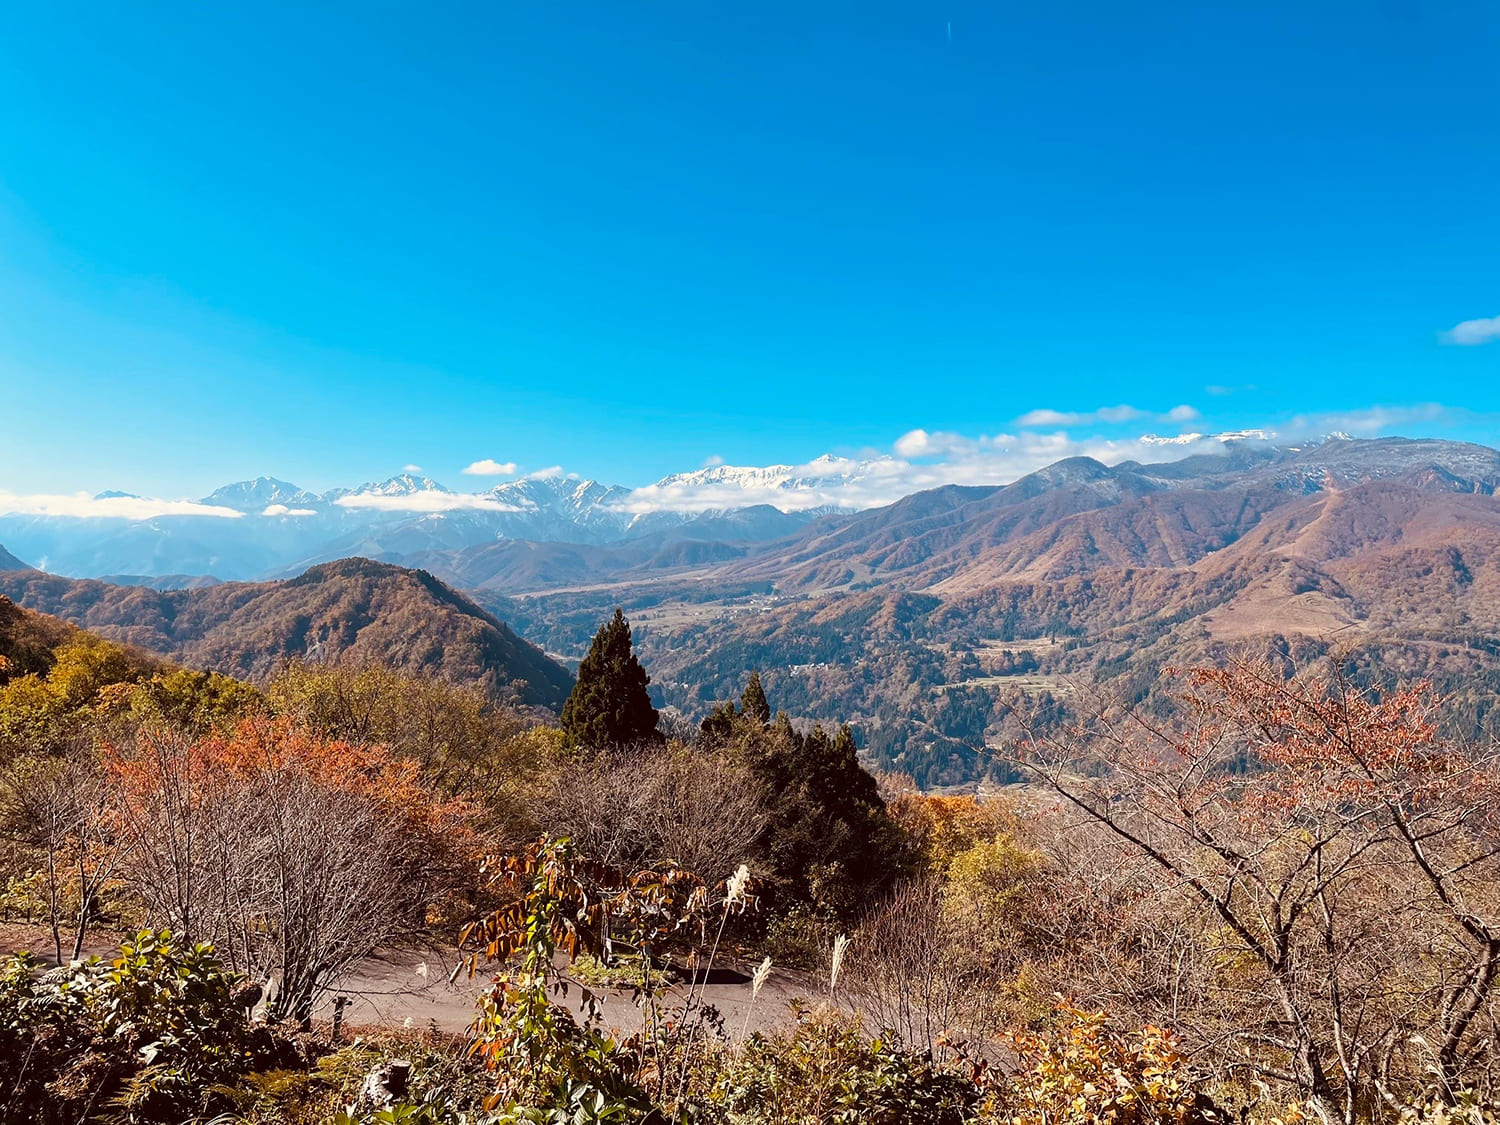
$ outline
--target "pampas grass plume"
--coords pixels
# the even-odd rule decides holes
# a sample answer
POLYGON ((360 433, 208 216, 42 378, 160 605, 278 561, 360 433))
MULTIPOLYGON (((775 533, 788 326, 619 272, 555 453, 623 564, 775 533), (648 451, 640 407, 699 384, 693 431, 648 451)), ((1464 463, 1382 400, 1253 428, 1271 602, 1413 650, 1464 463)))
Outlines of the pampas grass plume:
POLYGON ((845 934, 838 934, 834 940, 830 976, 830 991, 834 990, 840 973, 846 952, 851 942, 845 934))

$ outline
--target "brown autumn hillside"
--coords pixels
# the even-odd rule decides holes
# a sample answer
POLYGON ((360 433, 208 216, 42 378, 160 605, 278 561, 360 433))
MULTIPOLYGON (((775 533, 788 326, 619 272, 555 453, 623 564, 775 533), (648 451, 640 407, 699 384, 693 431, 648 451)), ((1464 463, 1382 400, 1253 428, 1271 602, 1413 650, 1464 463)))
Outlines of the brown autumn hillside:
POLYGON ((163 591, 21 571, 0 574, 0 591, 22 605, 61 617, 101 635, 204 668, 252 680, 265 678, 281 659, 306 656, 372 662, 479 686, 498 698, 512 696, 528 704, 558 708, 572 685, 568 672, 465 597, 425 573, 357 558, 316 566, 295 580, 265 583, 228 583, 201 589, 163 591))
MULTIPOLYGON (((464 588, 546 650, 580 656, 599 622, 620 604, 630 615, 661 701, 695 716, 738 694, 750 670, 759 669, 778 704, 801 719, 852 720, 874 759, 933 783, 968 779, 990 768, 987 752, 1013 738, 1018 707, 1063 716, 1075 692, 1096 685, 1131 700, 1149 699, 1169 667, 1246 651, 1304 660, 1336 652, 1373 683, 1429 676, 1457 696, 1450 713, 1470 732, 1489 724, 1486 684, 1500 689, 1500 451, 1436 440, 1333 440, 1292 448, 1236 443, 1221 454, 1152 465, 1068 459, 1004 487, 944 487, 857 514, 827 516, 770 543, 639 542, 609 547, 507 540, 407 559, 464 588)), ((170 591, 69 581, 29 571, 0 577, 0 591, 104 633, 197 665, 255 678, 284 657, 317 649, 483 683, 492 691, 525 679, 530 701, 558 705, 567 674, 427 573, 348 559, 287 582, 170 591)))
POLYGON ((985 750, 1012 738, 1015 707, 1065 708, 1075 691, 1095 685, 1130 699, 1149 698, 1168 667, 1245 651, 1305 660, 1337 652, 1372 681, 1396 682, 1428 674, 1457 695, 1452 712, 1471 730, 1489 722, 1484 685, 1500 686, 1500 451, 1455 442, 1383 440, 1331 441, 1301 449, 1248 448, 1162 465, 1105 465, 1085 459, 1068 460, 1003 488, 944 488, 906 498, 887 508, 824 520, 742 559, 649 578, 638 573, 563 590, 516 593, 504 604, 507 617, 554 651, 576 651, 606 606, 624 605, 665 700, 693 713, 737 693, 750 669, 760 669, 774 698, 795 715, 829 720, 851 716, 877 764, 897 765, 932 783, 968 778, 988 768, 985 750))

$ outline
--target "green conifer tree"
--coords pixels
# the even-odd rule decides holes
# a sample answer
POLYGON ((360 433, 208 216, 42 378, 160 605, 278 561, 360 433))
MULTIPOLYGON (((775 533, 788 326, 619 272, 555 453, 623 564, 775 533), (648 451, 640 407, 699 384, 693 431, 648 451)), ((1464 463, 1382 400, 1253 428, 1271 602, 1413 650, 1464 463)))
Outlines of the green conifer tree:
POLYGON ((657 727, 658 713, 652 704, 647 689, 650 679, 634 653, 629 624, 618 607, 612 619, 601 627, 579 668, 577 682, 562 711, 562 730, 570 746, 598 749, 661 741, 657 727))
POLYGON ((741 705, 741 714, 753 718, 763 726, 769 724, 771 717, 771 709, 761 683, 758 671, 752 671, 742 696, 741 705))

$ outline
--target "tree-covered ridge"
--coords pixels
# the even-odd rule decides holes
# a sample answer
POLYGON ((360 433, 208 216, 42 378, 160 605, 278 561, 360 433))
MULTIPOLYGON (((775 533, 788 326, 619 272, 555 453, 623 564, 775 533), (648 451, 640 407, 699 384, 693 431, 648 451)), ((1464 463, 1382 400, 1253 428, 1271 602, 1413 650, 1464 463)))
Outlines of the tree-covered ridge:
POLYGON ((56 649, 76 632, 75 628, 55 618, 23 609, 7 598, 0 596, 0 676, 7 680, 16 676, 46 671, 52 663, 56 649))
POLYGON ((70 620, 94 632, 196 666, 251 680, 264 680, 286 659, 341 660, 386 665, 465 684, 476 684, 496 698, 559 709, 573 683, 565 670, 469 599, 424 573, 361 559, 348 559, 312 568, 299 578, 283 582, 223 584, 203 589, 161 591, 63 578, 34 571, 0 575, 0 591, 22 604, 70 620))

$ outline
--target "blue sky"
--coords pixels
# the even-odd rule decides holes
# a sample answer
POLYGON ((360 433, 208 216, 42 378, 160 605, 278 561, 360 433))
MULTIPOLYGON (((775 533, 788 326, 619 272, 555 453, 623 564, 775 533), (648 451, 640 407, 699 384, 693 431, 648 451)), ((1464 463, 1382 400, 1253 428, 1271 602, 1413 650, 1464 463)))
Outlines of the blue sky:
POLYGON ((1500 323, 1454 326, 1500 315, 1499 8, 1482 3, 1108 4, 729 3, 404 5, 51 4, 20 2, 0 21, 0 492, 118 489, 192 497, 226 481, 268 472, 314 488, 383 477, 411 463, 456 486, 461 468, 484 457, 527 471, 553 466, 635 486, 721 458, 741 465, 805 462, 826 451, 943 458, 951 448, 1061 440, 1058 449, 1186 429, 1377 430, 1493 440, 1500 401, 1500 323))

